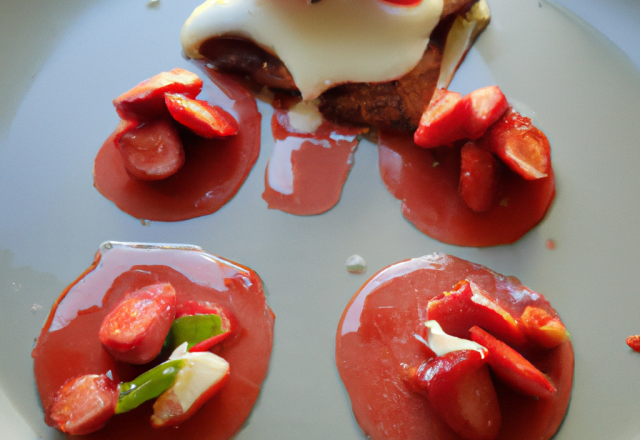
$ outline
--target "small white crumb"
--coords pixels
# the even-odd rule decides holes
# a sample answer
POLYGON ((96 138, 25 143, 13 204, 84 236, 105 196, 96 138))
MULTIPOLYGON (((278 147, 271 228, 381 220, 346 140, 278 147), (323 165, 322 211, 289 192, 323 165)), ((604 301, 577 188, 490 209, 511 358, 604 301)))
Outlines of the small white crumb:
POLYGON ((349 273, 356 274, 363 274, 366 270, 366 263, 363 257, 356 254, 354 254, 347 259, 345 265, 346 263, 346 268, 349 273))

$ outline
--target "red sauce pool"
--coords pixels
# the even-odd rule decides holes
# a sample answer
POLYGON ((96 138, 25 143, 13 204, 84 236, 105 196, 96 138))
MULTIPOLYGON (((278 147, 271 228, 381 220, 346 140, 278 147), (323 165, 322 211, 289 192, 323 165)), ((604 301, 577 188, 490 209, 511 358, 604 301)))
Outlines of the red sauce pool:
MULTIPOLYGON (((426 319, 426 306, 430 299, 452 288, 454 284, 463 279, 471 280, 494 297, 497 303, 515 316, 520 316, 528 304, 542 308, 553 316, 558 315, 543 296, 523 286, 516 278, 502 276, 482 266, 444 254, 434 254, 429 256, 405 261, 389 266, 376 274, 358 291, 344 311, 338 328, 336 347, 336 362, 339 374, 349 395, 355 417, 364 433, 373 440, 461 440, 434 412, 426 398, 411 391, 403 381, 403 365, 416 366, 426 359, 423 349, 413 336, 426 319)), ((547 374, 558 391, 551 399, 541 400, 521 395, 494 380, 502 414, 502 426, 498 440, 546 440, 553 436, 561 424, 568 406, 573 378, 574 362, 573 349, 569 340, 553 349, 527 353, 527 358, 539 369, 547 374)))
POLYGON ((237 326, 232 334, 211 350, 230 363, 230 376, 224 387, 191 418, 177 427, 154 429, 150 423, 153 402, 148 402, 130 412, 113 417, 103 429, 81 438, 96 440, 104 439, 169 440, 227 440, 239 430, 251 411, 267 373, 272 346, 275 316, 266 303, 261 280, 255 272, 230 261, 205 253, 194 247, 187 249, 109 243, 101 247, 92 266, 64 292, 54 305, 33 351, 35 377, 45 414, 45 421, 51 425, 50 410, 55 393, 67 379, 89 373, 102 374, 111 371, 116 381, 130 381, 151 366, 136 366, 118 362, 104 351, 98 339, 98 330, 106 313, 126 293, 150 284, 170 282, 176 290, 178 303, 194 300, 205 300, 218 303, 232 312, 237 326))
POLYGON ((332 208, 339 200, 343 186, 354 161, 353 158, 358 142, 357 136, 362 130, 338 126, 325 120, 314 133, 300 133, 291 127, 287 110, 283 109, 275 109, 272 119, 272 131, 275 142, 274 152, 271 157, 265 173, 265 190, 262 196, 270 209, 276 209, 296 215, 313 215, 325 212, 332 208), (277 186, 271 184, 272 179, 277 182, 277 186), (269 172, 274 173, 270 178, 269 172))
POLYGON ((446 243, 463 246, 490 246, 513 243, 540 222, 550 207, 555 195, 555 179, 551 167, 548 177, 532 181, 526 180, 506 167, 502 165, 497 198, 487 212, 477 213, 468 208, 458 191, 460 171, 460 149, 445 147, 425 149, 416 146, 411 135, 396 134, 381 132, 378 145, 380 170, 383 181, 393 196, 402 201, 402 214, 422 232, 433 238, 446 243))
POLYGON ((204 99, 223 108, 235 116, 240 126, 239 134, 223 139, 206 139, 199 137, 183 128, 180 133, 185 152, 185 164, 176 174, 159 181, 143 181, 132 178, 126 171, 114 142, 115 132, 108 138, 99 151, 94 163, 94 185, 102 195, 116 204, 122 211, 136 218, 159 221, 179 221, 210 214, 218 210, 234 196, 246 179, 260 153, 260 117, 254 97, 231 78, 203 68, 215 85, 205 85, 198 99, 204 99))

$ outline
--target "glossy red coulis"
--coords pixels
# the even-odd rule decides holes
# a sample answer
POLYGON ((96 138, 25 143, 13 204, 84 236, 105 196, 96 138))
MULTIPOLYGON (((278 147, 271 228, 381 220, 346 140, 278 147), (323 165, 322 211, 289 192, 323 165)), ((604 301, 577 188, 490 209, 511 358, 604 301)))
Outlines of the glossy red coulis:
MULTIPOLYGON (((528 305, 539 307, 555 317, 556 313, 543 296, 523 286, 516 278, 502 276, 482 266, 444 254, 435 254, 394 264, 377 273, 357 292, 343 313, 337 332, 336 359, 338 371, 351 400, 353 412, 364 433, 373 440, 461 440, 434 411, 425 397, 410 390, 402 379, 404 366, 416 366, 425 361, 424 347, 414 337, 426 319, 426 308, 429 300, 445 291, 449 291, 460 280, 467 279, 477 284, 495 298, 498 304, 515 316, 519 316, 528 305)), ((519 394, 494 380, 502 415, 502 425, 498 438, 502 440, 546 440, 555 434, 563 419, 568 405, 573 379, 574 359, 571 341, 566 341, 551 350, 530 351, 526 356, 536 367, 546 374, 557 389, 557 393, 550 399, 540 400, 519 394)))
POLYGON ((115 244, 110 248, 102 247, 93 265, 63 293, 54 306, 33 350, 35 376, 47 423, 51 425, 50 410, 55 394, 67 379, 86 374, 104 374, 111 371, 116 382, 129 381, 159 362, 165 360, 169 353, 162 353, 156 361, 144 366, 135 366, 116 361, 104 351, 98 339, 99 326, 107 312, 128 292, 156 283, 171 283, 176 291, 178 305, 187 301, 204 300, 216 303, 228 309, 234 316, 234 332, 213 348, 213 352, 227 360, 230 365, 230 376, 224 387, 191 418, 177 427, 155 429, 151 427, 152 402, 148 402, 130 412, 114 416, 104 428, 83 438, 91 439, 182 440, 227 440, 239 430, 251 411, 267 373, 273 338, 274 314, 266 303, 261 280, 255 272, 230 261, 195 250, 165 249, 149 249, 119 244, 115 244))
POLYGON ((262 196, 270 209, 276 209, 296 215, 313 215, 325 212, 332 208, 339 200, 344 183, 353 164, 353 158, 358 142, 357 136, 362 130, 339 126, 324 120, 318 129, 312 133, 300 133, 291 127, 287 110, 276 109, 272 118, 272 131, 275 142, 274 153, 271 157, 265 173, 265 190, 262 196), (288 190, 272 186, 269 181, 275 178, 278 182, 283 180, 282 174, 289 174, 284 186, 288 186, 288 190), (278 177, 269 175, 270 170, 278 177))
POLYGON ((260 117, 254 97, 229 77, 211 71, 203 67, 215 85, 205 85, 199 98, 220 106, 234 115, 241 127, 237 135, 221 139, 200 138, 182 127, 180 134, 185 152, 185 164, 180 170, 168 178, 157 181, 145 181, 132 178, 126 170, 114 141, 116 133, 112 134, 103 145, 97 155, 94 165, 94 185, 102 195, 116 204, 118 208, 136 218, 159 221, 179 221, 210 214, 218 210, 234 196, 244 182, 260 154, 260 117))
POLYGON ((498 193, 490 209, 485 212, 475 212, 468 208, 459 193, 460 167, 460 148, 441 147, 432 149, 424 149, 416 146, 411 135, 396 134, 380 132, 378 145, 380 170, 383 181, 393 196, 402 201, 402 211, 404 216, 421 231, 431 237, 446 243, 463 246, 489 246, 513 243, 540 222, 549 208, 555 195, 555 182, 553 170, 549 170, 548 177, 532 181, 526 180, 505 166, 501 166, 498 193))

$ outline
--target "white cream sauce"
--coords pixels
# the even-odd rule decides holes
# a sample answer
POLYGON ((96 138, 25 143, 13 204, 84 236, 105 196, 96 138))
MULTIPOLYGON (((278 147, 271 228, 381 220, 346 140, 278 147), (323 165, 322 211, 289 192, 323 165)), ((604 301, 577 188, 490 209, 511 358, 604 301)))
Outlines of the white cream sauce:
POLYGON ((324 0, 311 4, 304 0, 207 0, 193 12, 182 28, 181 38, 184 51, 190 58, 202 58, 199 48, 203 42, 212 37, 233 36, 249 39, 280 58, 289 70, 304 99, 313 99, 330 87, 347 82, 385 82, 403 76, 419 62, 428 43, 431 32, 439 21, 444 0, 423 0, 416 6, 396 6, 380 0, 324 0))

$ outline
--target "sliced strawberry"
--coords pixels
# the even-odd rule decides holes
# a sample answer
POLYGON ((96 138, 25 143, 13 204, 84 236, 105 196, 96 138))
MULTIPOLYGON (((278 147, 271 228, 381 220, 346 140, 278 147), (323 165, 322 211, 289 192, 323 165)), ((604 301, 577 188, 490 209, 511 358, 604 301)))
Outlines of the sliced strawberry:
POLYGON ((182 142, 176 129, 172 122, 166 119, 160 119, 155 121, 144 123, 140 125, 130 124, 126 125, 119 137, 117 145, 126 169, 131 176, 140 180, 158 180, 166 178, 177 172, 184 165, 185 157, 182 142))
POLYGON ((154 119, 167 114, 164 93, 180 93, 190 98, 194 98, 201 92, 203 81, 195 74, 180 68, 176 68, 168 72, 162 72, 142 82, 130 90, 116 98, 113 102, 117 112, 122 119, 128 119, 141 121, 154 119))
POLYGON ((469 329, 475 325, 481 326, 511 344, 520 345, 525 342, 525 338, 511 314, 498 305, 492 298, 473 282, 464 280, 455 285, 453 291, 444 293, 430 300, 427 305, 427 319, 438 321, 445 333, 461 338, 469 338, 469 329))
POLYGON ((497 191, 498 181, 498 176, 497 171, 498 163, 491 153, 479 147, 474 143, 470 141, 461 148, 461 164, 459 190, 462 197, 469 208, 477 212, 483 212, 488 210, 492 205, 497 191))
POLYGON ((568 339, 569 335, 565 327, 559 318, 550 316, 545 310, 537 307, 527 306, 520 318, 519 325, 525 335, 537 344, 545 348, 552 348, 558 345, 562 342, 568 339))
POLYGON ((233 317, 229 311, 217 304, 205 301, 186 301, 177 307, 175 320, 172 325, 172 332, 174 340, 174 346, 178 346, 186 341, 190 347, 188 352, 195 352, 206 351, 215 345, 226 339, 231 333, 233 326, 233 317), (214 321, 204 319, 187 321, 183 323, 183 317, 196 317, 198 316, 205 318, 209 317, 216 318, 214 321))
POLYGON ((634 336, 629 336, 626 340, 626 342, 629 346, 631 348, 635 351, 640 352, 640 335, 632 335, 634 336))
POLYGON ((532 125, 530 118, 524 117, 510 107, 500 119, 487 132, 483 138, 483 143, 507 165, 515 172, 528 180, 540 179, 547 176, 551 162, 549 141, 542 131, 532 125))
POLYGON ((465 120, 466 122, 464 138, 477 139, 483 135, 490 126, 500 119, 509 106, 505 96, 497 86, 490 86, 478 89, 465 96, 458 105, 464 108, 465 120))
POLYGON ((456 112, 457 105, 462 99, 461 95, 456 92, 451 92, 445 89, 438 89, 435 93, 429 105, 423 114, 420 121, 419 126, 414 135, 414 142, 419 146, 425 148, 432 148, 448 144, 464 137, 464 133, 462 129, 461 123, 456 112))
POLYGON ((504 95, 497 86, 490 86, 476 90, 461 98, 459 94, 442 89, 438 90, 432 99, 432 102, 422 116, 419 126, 414 135, 414 142, 421 147, 430 148, 451 144, 456 141, 463 139, 476 139, 482 136, 493 123, 498 120, 508 107, 508 103, 504 95))
POLYGON ((501 415, 495 390, 492 383, 486 361, 478 351, 472 350, 460 350, 448 353, 420 366, 416 371, 412 379, 415 388, 419 388, 426 395, 434 410, 450 427, 464 439, 473 440, 491 440, 496 438, 500 429, 501 421, 501 415))
POLYGON ((224 137, 237 134, 239 126, 235 118, 230 114, 218 106, 212 106, 206 101, 192 99, 180 94, 165 94, 165 101, 168 109, 172 117, 177 121, 198 135, 210 139, 224 137))
POLYGON ((133 292, 124 297, 104 319, 100 328, 98 336, 105 350, 120 361, 136 364, 144 364, 154 359, 160 352, 175 315, 176 291, 170 284, 155 284, 133 292))
POLYGON ((118 385, 106 375, 91 374, 77 377, 67 381, 56 394, 51 410, 51 418, 58 424, 57 428, 72 435, 82 435, 90 433, 102 428, 115 413, 115 408, 118 398, 118 385))
POLYGON ((175 350, 169 359, 185 359, 185 363, 176 376, 174 384, 162 394, 158 398, 153 406, 154 412, 151 418, 152 427, 159 427, 174 426, 179 424, 190 417, 215 394, 222 388, 229 376, 229 364, 222 358, 210 352, 200 352, 196 353, 186 352, 186 342, 175 350))
POLYGON ((556 389, 545 375, 516 351, 479 327, 475 326, 470 331, 472 340, 487 348, 489 352, 488 357, 488 362, 498 378, 515 390, 523 394, 540 398, 548 398, 556 393, 556 389))

